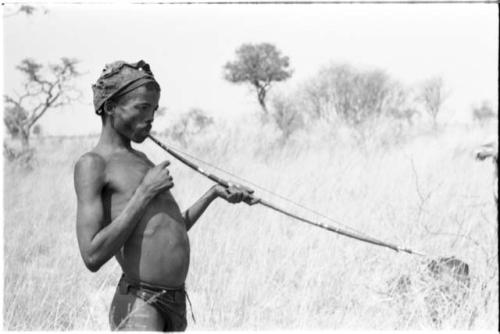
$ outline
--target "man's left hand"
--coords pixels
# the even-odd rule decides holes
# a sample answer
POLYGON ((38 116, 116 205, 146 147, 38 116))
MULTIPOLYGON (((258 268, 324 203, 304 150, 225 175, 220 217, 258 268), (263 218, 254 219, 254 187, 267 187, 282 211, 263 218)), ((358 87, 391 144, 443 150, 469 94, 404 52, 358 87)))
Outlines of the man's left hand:
POLYGON ((247 202, 251 202, 253 198, 252 195, 254 191, 246 187, 239 185, 232 185, 226 188, 220 185, 214 186, 214 190, 218 197, 220 197, 224 199, 230 203, 238 203, 243 201, 247 202))

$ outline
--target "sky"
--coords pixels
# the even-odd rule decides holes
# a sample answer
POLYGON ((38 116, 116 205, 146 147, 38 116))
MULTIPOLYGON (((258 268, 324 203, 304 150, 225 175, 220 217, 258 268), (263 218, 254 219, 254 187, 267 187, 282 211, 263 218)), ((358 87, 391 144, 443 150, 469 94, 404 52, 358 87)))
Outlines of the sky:
POLYGON ((498 72, 498 6, 493 4, 340 4, 192 5, 109 5, 97 4, 75 5, 46 5, 47 13, 39 12, 32 16, 18 15, 3 18, 4 91, 8 94, 19 91, 23 78, 14 67, 23 59, 29 57, 43 63, 56 62, 62 57, 78 58, 81 75, 75 83, 82 93, 82 101, 48 112, 41 120, 44 133, 56 135, 78 135, 100 132, 101 122, 93 112, 91 87, 105 64, 117 60, 136 61, 143 59, 149 63, 162 88, 161 106, 166 107, 167 114, 155 123, 154 129, 160 131, 179 114, 199 107, 210 115, 230 120, 259 109, 255 95, 247 87, 229 83, 223 79, 223 65, 235 58, 235 50, 243 43, 273 42, 284 55, 289 56, 294 73, 288 82, 275 85, 274 90, 289 90, 317 74, 322 67, 332 62, 349 63, 360 68, 377 68, 385 70, 394 78, 410 86, 435 75, 442 76, 451 94, 443 109, 445 119, 451 121, 467 121, 471 106, 487 99, 497 108, 498 72))

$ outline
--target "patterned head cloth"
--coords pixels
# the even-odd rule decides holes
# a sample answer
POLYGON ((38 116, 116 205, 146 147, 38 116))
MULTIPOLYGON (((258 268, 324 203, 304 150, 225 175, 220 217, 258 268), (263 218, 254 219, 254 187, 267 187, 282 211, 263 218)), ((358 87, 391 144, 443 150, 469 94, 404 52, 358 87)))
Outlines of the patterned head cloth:
POLYGON ((95 111, 98 115, 102 114, 104 103, 114 97, 121 96, 137 88, 150 82, 155 82, 159 86, 152 73, 149 64, 142 60, 136 63, 127 63, 123 61, 116 61, 106 65, 96 83, 92 85, 92 88, 94 96, 93 100, 95 111))

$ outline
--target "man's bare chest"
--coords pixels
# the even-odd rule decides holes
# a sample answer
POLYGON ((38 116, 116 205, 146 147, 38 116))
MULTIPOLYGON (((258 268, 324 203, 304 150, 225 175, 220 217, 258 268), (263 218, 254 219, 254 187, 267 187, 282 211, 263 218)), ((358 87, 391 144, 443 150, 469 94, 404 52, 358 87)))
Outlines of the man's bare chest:
MULTIPOLYGON (((105 205, 110 214, 111 218, 116 217, 124 208, 142 182, 145 174, 155 165, 145 158, 136 156, 116 156, 107 161, 106 172, 106 184, 104 193, 103 193, 105 205)), ((177 218, 180 214, 180 210, 175 200, 169 191, 164 191, 153 198, 148 204, 147 213, 156 213, 165 211, 177 218)))
POLYGON ((141 183, 145 175, 153 166, 153 164, 147 160, 133 155, 117 156, 108 159, 106 167, 106 187, 108 192, 114 195, 114 197, 123 197, 128 198, 132 196, 141 183))

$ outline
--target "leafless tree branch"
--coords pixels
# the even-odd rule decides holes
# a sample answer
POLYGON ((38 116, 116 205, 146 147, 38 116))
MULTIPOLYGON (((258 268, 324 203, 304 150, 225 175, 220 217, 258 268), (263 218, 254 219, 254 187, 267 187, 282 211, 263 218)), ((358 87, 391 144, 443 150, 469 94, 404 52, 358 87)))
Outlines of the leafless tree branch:
POLYGON ((4 122, 8 130, 12 136, 20 136, 24 147, 28 149, 29 137, 31 129, 35 124, 48 110, 56 108, 72 102, 79 96, 78 91, 73 84, 73 79, 81 74, 76 69, 78 61, 74 59, 66 58, 61 58, 60 62, 56 64, 50 64, 45 67, 39 63, 31 59, 24 59, 16 68, 24 74, 27 80, 23 83, 24 93, 15 97, 5 94, 4 99, 7 108, 5 113, 4 122))

